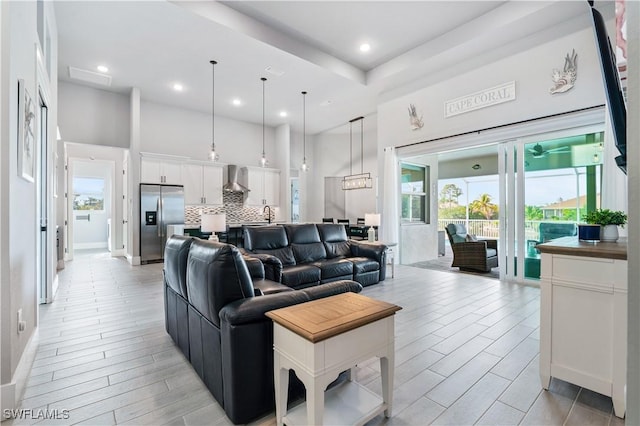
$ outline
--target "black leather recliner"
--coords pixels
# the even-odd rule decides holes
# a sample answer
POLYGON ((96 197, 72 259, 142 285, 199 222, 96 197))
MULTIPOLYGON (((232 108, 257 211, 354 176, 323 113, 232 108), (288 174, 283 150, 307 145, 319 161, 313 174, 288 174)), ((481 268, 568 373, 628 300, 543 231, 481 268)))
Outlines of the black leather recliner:
POLYGON ((349 279, 356 281, 365 286, 384 280, 386 276, 386 246, 379 243, 372 243, 349 240, 343 225, 323 223, 321 224, 293 224, 244 228, 244 252, 249 256, 256 256, 264 263, 267 276, 275 278, 280 277, 280 283, 295 289, 301 289, 338 280, 349 279))
MULTIPOLYGON (((298 291, 260 276, 260 270, 264 274, 262 262, 244 257, 235 246, 173 235, 168 241, 165 250, 165 306, 167 330, 191 363, 194 369, 234 423, 246 423, 274 410, 273 357, 273 322, 264 315, 268 311, 345 292, 361 292, 362 286, 356 282, 346 280, 298 291), (258 283, 258 290, 253 286, 258 283), (261 296, 254 295, 267 292, 261 296)), ((290 398, 301 397, 304 388, 292 372, 290 383, 290 398)))

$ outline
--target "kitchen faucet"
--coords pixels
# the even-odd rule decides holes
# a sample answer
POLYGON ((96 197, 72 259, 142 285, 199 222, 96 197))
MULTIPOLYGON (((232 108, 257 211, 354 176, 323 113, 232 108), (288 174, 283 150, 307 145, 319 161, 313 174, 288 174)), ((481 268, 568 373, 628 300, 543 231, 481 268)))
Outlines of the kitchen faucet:
POLYGON ((268 210, 268 217, 267 215, 268 223, 269 224, 271 224, 271 210, 270 206, 266 205, 265 206, 263 209, 263 216, 268 210))

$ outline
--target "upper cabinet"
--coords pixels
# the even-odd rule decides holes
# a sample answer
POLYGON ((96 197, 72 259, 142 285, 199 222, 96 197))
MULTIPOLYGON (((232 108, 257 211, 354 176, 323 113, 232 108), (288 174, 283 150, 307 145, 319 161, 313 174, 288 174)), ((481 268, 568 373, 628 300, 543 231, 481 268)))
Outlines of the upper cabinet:
POLYGON ((182 166, 181 162, 168 159, 143 156, 141 157, 140 180, 141 183, 148 183, 167 184, 182 185, 182 166))
POLYGON ((223 165, 187 163, 183 165, 182 174, 184 186, 185 200, 185 205, 219 205, 223 204, 223 193, 222 189, 223 183, 223 165))
POLYGON ((264 205, 279 206, 280 182, 280 171, 276 169, 268 169, 256 167, 244 167, 241 171, 241 183, 250 189, 245 202, 248 205, 264 205))

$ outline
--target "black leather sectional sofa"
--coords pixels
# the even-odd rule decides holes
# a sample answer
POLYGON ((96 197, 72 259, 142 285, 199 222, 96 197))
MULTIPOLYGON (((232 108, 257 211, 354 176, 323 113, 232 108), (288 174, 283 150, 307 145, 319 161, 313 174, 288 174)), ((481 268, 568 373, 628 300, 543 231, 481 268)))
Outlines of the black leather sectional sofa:
POLYGON ((386 246, 379 243, 349 240, 345 228, 342 224, 321 223, 323 224, 293 224, 244 228, 244 253, 259 258, 265 266, 267 277, 295 289, 300 289, 339 280, 347 279, 356 281, 365 286, 371 285, 384 280, 386 276, 386 246))
MULTIPOLYGON (((351 280, 341 280, 301 290, 297 290, 266 278, 264 264, 259 259, 244 257, 235 246, 187 237, 173 236, 167 241, 164 259, 165 307, 165 328, 233 423, 246 423, 274 410, 273 357, 273 323, 264 315, 268 311, 346 292, 360 292, 363 286, 351 280)), ((290 400, 303 396, 304 388, 291 372, 289 393, 290 400)))

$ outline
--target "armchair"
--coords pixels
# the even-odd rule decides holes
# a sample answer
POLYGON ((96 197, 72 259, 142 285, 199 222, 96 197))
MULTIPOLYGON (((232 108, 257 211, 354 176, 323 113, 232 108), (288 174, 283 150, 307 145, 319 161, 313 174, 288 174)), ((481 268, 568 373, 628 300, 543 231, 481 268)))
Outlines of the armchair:
POLYGON ((458 267, 462 270, 475 270, 485 272, 490 272, 492 267, 498 267, 497 240, 478 240, 474 241, 469 237, 465 226, 461 224, 448 224, 445 229, 447 233, 452 249, 454 255, 452 267, 458 267))

